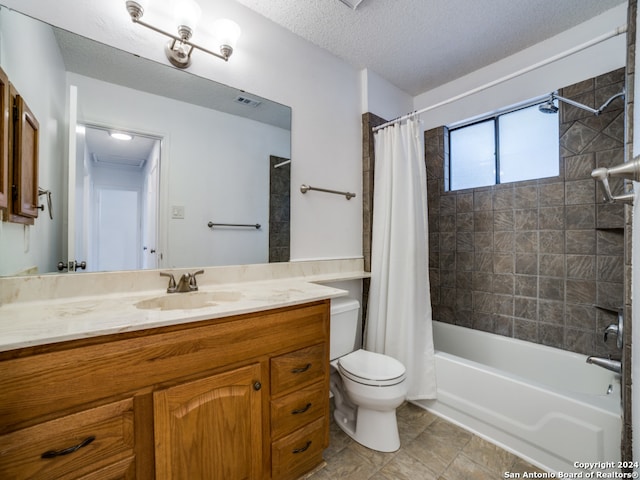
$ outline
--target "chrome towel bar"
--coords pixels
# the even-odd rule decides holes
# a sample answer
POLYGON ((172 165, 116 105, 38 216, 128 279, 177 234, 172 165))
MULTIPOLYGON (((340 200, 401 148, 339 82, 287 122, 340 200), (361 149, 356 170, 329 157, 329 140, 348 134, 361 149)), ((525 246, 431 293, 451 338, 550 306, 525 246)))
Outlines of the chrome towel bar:
POLYGON ((249 227, 257 229, 261 229, 261 225, 256 223, 257 224, 243 224, 221 223, 215 223, 210 221, 207 225, 210 229, 211 228, 219 226, 232 227, 249 227))
POLYGON ((304 195, 307 191, 311 190, 334 194, 343 195, 349 200, 354 197, 356 197, 355 193, 348 192, 344 192, 333 190, 314 187, 304 184, 300 186, 300 190, 304 195))

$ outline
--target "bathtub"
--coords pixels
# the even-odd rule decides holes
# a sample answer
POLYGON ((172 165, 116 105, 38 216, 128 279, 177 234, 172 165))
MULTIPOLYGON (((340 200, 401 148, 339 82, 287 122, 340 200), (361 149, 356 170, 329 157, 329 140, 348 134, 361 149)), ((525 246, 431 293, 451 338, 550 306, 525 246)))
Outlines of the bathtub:
POLYGON ((510 451, 542 469, 552 472, 587 472, 576 462, 618 462, 620 458, 621 425, 620 376, 595 365, 585 364, 586 356, 536 344, 439 322, 433 322, 437 386, 437 400, 418 400, 415 403, 510 451))

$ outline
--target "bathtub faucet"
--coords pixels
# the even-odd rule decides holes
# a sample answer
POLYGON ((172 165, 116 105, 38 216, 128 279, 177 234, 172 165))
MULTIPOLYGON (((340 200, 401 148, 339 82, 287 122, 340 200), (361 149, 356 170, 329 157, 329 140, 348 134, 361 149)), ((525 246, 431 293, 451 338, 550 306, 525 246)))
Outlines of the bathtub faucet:
POLYGON ((606 357, 589 356, 586 361, 587 363, 596 365, 614 372, 620 374, 622 370, 621 360, 613 360, 610 356, 606 357))

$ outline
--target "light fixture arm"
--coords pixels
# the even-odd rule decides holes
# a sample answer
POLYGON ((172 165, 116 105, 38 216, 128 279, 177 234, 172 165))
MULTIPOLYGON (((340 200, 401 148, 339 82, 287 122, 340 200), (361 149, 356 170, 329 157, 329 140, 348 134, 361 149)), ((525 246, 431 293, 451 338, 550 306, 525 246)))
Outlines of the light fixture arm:
POLYGON ((219 58, 227 62, 233 51, 233 48, 227 45, 220 45, 220 53, 217 53, 190 41, 192 30, 188 27, 182 26, 178 29, 181 36, 172 34, 164 30, 154 26, 146 22, 141 19, 145 11, 140 4, 133 0, 126 0, 126 6, 132 21, 133 22, 172 39, 167 46, 166 51, 168 58, 173 65, 179 68, 185 68, 189 66, 191 54, 194 48, 219 58), (190 48, 184 57, 177 58, 175 45, 183 45, 190 48))

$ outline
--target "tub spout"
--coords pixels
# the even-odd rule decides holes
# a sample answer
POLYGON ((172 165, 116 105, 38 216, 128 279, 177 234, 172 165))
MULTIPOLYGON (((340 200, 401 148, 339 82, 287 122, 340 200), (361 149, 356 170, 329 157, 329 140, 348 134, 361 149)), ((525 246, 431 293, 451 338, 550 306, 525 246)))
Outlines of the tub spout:
POLYGON ((604 357, 589 356, 586 361, 587 363, 596 365, 614 372, 620 374, 622 369, 621 360, 614 360, 609 357, 606 358, 604 357))

